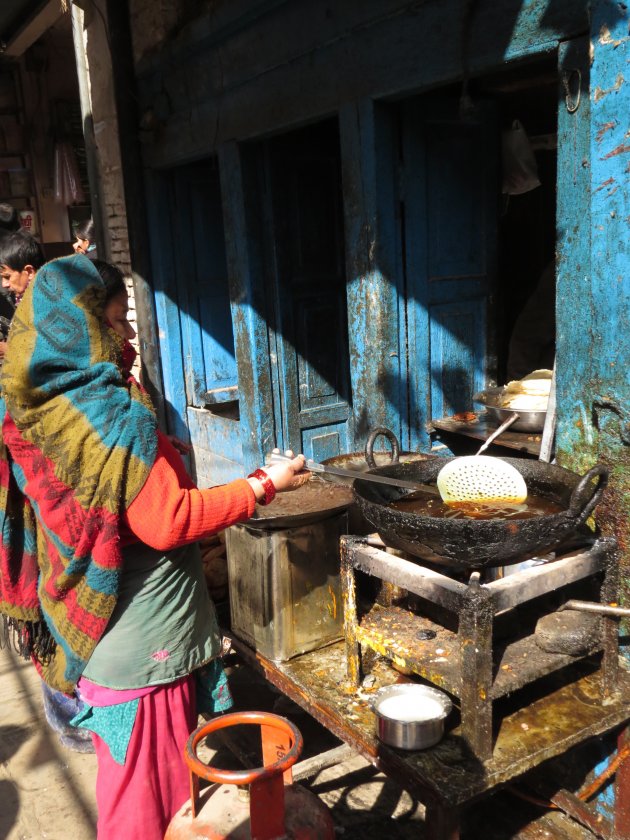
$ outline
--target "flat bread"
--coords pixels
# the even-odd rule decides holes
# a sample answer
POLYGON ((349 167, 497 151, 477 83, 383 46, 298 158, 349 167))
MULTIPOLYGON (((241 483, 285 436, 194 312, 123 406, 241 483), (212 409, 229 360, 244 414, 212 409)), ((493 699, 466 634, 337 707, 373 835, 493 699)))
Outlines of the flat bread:
POLYGON ((552 370, 540 369, 529 374, 521 380, 510 381, 506 386, 499 402, 502 408, 510 408, 516 411, 546 411, 551 384, 552 370))
POLYGON ((548 369, 538 369, 523 377, 521 381, 525 382, 525 381, 541 379, 551 380, 553 375, 552 371, 548 369))
POLYGON ((544 396, 540 396, 525 394, 514 394, 505 396, 501 400, 501 407, 508 408, 518 411, 546 411, 548 403, 548 394, 544 396))

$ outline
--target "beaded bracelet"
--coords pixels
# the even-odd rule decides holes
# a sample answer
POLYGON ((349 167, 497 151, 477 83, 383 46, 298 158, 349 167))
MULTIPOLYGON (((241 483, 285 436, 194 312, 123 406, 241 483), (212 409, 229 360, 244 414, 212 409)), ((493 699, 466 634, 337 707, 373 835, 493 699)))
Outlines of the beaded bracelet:
POLYGON ((275 497, 276 493, 276 489, 272 479, 265 471, 259 468, 247 476, 249 478, 253 478, 258 480, 262 484, 264 491, 264 498, 258 501, 259 504, 266 505, 270 503, 275 497))

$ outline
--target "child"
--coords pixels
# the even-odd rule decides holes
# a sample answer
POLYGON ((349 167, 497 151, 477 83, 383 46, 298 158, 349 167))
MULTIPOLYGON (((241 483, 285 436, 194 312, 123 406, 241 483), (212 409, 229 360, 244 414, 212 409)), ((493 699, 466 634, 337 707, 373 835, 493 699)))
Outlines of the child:
MULTIPOLYGON (((4 233, 0 238, 0 276, 3 288, 9 293, 8 297, 12 296, 17 305, 37 271, 45 262, 44 254, 41 246, 37 240, 25 230, 20 230, 4 233)), ((0 340, 0 366, 4 359, 7 336, 3 333, 3 340, 0 340)), ((11 310, 9 321, 14 317, 11 310)))
POLYGON ((9 233, 0 238, 0 277, 2 281, 2 287, 13 293, 17 305, 37 271, 45 262, 44 254, 41 246, 37 240, 25 230, 20 230, 9 233))

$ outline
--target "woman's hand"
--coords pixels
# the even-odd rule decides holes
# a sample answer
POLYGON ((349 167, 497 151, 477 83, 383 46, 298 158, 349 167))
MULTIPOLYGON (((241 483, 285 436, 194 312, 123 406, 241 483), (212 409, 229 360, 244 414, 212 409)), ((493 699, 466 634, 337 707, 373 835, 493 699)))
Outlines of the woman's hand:
POLYGON ((285 455, 293 460, 282 463, 276 463, 265 466, 264 470, 273 482, 277 492, 281 492, 296 489, 306 483, 312 477, 312 473, 305 470, 306 459, 304 455, 293 456, 292 450, 287 450, 285 455))
POLYGON ((287 450, 285 454, 290 459, 285 462, 270 464, 252 473, 247 479, 254 491, 257 501, 267 503, 272 499, 276 492, 282 492, 296 489, 310 480, 312 474, 304 469, 306 461, 304 455, 293 456, 292 450, 287 450), (269 498, 268 487, 269 480, 273 484, 271 498, 269 498))

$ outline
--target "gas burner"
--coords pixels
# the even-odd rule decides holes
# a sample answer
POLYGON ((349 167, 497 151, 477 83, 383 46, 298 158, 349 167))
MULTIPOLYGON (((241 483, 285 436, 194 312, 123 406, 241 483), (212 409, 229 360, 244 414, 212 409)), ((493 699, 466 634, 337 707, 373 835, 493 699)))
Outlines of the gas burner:
POLYGON ((555 612, 578 591, 603 604, 616 602, 620 564, 614 539, 597 539, 591 546, 566 553, 540 565, 534 565, 497 580, 482 582, 480 571, 473 572, 466 583, 371 545, 366 538, 347 536, 341 539, 341 579, 345 608, 344 626, 349 683, 357 689, 362 679, 361 662, 362 648, 377 652, 408 674, 413 674, 444 689, 460 701, 462 735, 478 760, 487 761, 493 756, 493 703, 532 683, 592 655, 602 653, 600 668, 602 697, 610 697, 616 688, 618 665, 618 641, 617 618, 604 614, 601 619, 601 632, 595 632, 578 653, 552 652, 538 645, 535 628, 539 618, 555 612), (406 603, 400 597, 388 605, 374 603, 364 611, 357 608, 356 570, 365 573, 409 594, 406 603))

